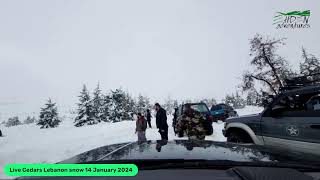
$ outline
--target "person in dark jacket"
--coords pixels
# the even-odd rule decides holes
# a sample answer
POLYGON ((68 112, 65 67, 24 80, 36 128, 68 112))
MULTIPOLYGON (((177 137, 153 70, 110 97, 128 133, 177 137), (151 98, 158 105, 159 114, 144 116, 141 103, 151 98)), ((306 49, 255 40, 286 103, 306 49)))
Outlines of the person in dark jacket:
POLYGON ((168 140, 168 129, 167 118, 166 111, 161 107, 159 103, 156 103, 155 106, 155 110, 157 111, 156 116, 156 125, 159 130, 160 136, 161 134, 161 139, 164 140, 168 140))
POLYGON ((147 109, 147 113, 146 117, 147 115, 147 121, 150 129, 151 127, 152 129, 151 122, 151 114, 149 109, 147 109))
POLYGON ((135 133, 137 133, 138 137, 138 142, 141 142, 146 141, 146 137, 145 132, 147 127, 147 123, 144 117, 141 113, 138 113, 136 123, 136 129, 135 133))

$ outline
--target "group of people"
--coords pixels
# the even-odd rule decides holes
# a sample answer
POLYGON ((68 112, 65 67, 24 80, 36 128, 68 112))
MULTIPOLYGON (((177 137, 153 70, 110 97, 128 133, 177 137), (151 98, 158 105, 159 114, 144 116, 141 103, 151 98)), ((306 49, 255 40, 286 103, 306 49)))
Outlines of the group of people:
MULTIPOLYGON (((203 114, 193 109, 190 104, 185 104, 184 109, 182 116, 177 117, 177 112, 174 113, 173 125, 175 133, 177 133, 179 137, 183 137, 184 134, 186 134, 190 140, 204 140, 205 136, 213 134, 212 122, 203 114)), ((161 107, 159 103, 155 103, 156 117, 156 125, 161 137, 161 140, 168 140, 168 130, 167 117, 166 110, 161 107)), ((136 121, 136 132, 138 136, 138 141, 146 141, 146 137, 145 132, 147 128, 147 122, 151 129, 151 114, 149 108, 146 115, 148 119, 145 119, 143 115, 139 112, 136 121)))
MULTIPOLYGON (((159 103, 157 103, 155 104, 156 116, 156 125, 161 137, 161 140, 168 140, 168 132, 167 115, 166 111, 161 107, 159 103)), ((146 118, 139 112, 137 115, 136 126, 135 134, 136 133, 138 137, 138 141, 146 141, 146 137, 145 132, 147 128, 148 125, 150 129, 151 127, 152 129, 151 122, 151 113, 149 109, 147 109, 146 118)))

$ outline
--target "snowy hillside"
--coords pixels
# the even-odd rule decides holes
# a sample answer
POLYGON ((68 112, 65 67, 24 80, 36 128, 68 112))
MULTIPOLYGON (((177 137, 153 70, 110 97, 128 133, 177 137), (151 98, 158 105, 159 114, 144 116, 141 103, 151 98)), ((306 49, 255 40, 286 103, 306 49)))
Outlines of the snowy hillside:
MULTIPOLYGON (((23 125, 7 128, 2 126, 0 127, 4 135, 5 136, 0 138, 0 178, 6 177, 3 173, 3 167, 9 163, 54 163, 71 157, 78 154, 98 147, 116 143, 136 141, 138 137, 134 134, 135 122, 131 121, 124 121, 116 123, 102 123, 95 125, 81 127, 77 128, 73 126, 73 121, 72 116, 66 114, 66 117, 62 124, 57 128, 47 129, 40 129, 39 126, 33 125, 23 125)), ((214 132, 213 135, 206 138, 207 140, 222 141, 226 140, 221 131, 224 124, 223 122, 213 123, 214 132)), ((153 127, 152 129, 147 129, 146 135, 148 140, 158 140, 160 136, 155 127, 155 119, 152 119, 153 127)), ((237 111, 241 115, 261 112, 263 110, 258 107, 249 107, 237 111)), ((172 117, 168 117, 169 131, 169 140, 176 139, 183 139, 175 136, 171 127, 171 121, 172 117)))

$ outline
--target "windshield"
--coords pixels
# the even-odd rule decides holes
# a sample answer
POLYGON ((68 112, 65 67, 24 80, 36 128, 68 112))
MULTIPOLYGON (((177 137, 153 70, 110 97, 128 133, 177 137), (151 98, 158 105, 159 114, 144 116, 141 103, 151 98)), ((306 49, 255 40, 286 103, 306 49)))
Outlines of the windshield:
POLYGON ((248 1, 230 1, 194 0, 159 0, 155 1, 141 0, 66 0, 62 1, 42 0, 17 1, 0 0, 0 179, 14 178, 6 174, 5 167, 9 164, 53 164, 71 159, 84 163, 88 161, 138 159, 199 159, 249 162, 295 162, 300 165, 309 164, 309 159, 320 161, 320 87, 320 1, 310 1, 292 2, 272 0, 248 1), (299 154, 299 162, 295 156, 286 157, 290 152, 299 154), (194 111, 186 111, 185 105, 189 105, 194 111))
POLYGON ((206 105, 204 104, 193 104, 195 105, 191 105, 191 109, 192 109, 199 112, 203 113, 207 113, 209 111, 206 105))

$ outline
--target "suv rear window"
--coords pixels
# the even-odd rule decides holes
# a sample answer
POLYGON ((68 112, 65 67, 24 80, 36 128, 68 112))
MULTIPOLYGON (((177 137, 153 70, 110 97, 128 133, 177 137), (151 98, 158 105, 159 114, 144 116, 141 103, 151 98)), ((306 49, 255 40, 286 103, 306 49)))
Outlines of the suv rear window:
POLYGON ((207 105, 201 104, 193 104, 195 105, 191 105, 191 108, 196 111, 203 113, 207 113, 208 111, 207 107, 205 106, 207 105))

